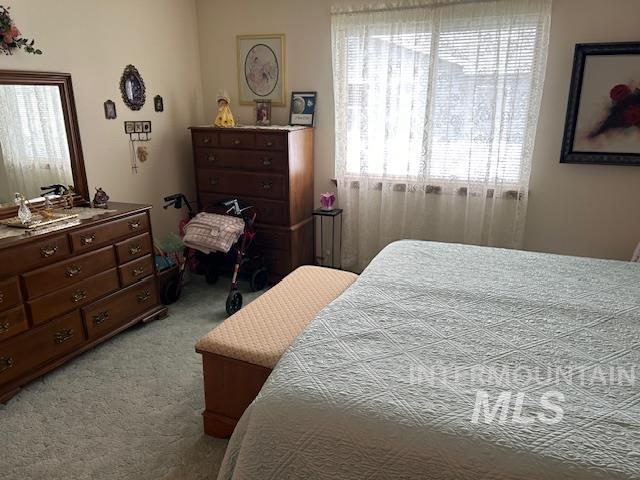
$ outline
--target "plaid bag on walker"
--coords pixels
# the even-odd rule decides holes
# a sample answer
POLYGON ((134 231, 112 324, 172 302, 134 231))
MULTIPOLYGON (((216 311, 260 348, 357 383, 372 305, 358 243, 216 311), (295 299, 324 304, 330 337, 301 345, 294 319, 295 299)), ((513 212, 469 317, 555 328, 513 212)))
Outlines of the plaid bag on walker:
POLYGON ((217 251, 227 253, 238 240, 244 230, 244 221, 240 218, 227 215, 223 215, 207 213, 199 213, 184 227, 185 233, 183 241, 186 246, 200 251, 206 253, 216 252, 217 251))

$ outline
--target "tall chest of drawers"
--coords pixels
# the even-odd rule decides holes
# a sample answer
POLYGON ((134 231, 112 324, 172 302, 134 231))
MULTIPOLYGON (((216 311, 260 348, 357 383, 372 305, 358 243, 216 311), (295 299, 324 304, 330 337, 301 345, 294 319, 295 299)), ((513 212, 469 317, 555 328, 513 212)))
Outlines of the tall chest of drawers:
POLYGON ((236 197, 254 206, 257 214, 257 242, 264 254, 266 262, 274 280, 281 278, 299 266, 313 263, 313 128, 284 127, 280 129, 191 127, 199 207, 201 211, 217 212, 220 200, 236 197))
POLYGON ((156 282, 149 211, 149 207, 138 205, 110 203, 110 208, 117 211, 100 214, 90 219, 75 221, 71 224, 0 240, 0 401, 5 402, 28 382, 139 321, 147 321, 166 315, 166 307, 160 305, 156 282))

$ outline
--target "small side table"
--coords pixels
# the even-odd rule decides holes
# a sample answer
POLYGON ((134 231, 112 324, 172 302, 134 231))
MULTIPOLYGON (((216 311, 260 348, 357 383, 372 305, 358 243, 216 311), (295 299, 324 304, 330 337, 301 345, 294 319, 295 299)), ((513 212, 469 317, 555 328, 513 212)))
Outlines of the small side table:
POLYGON ((319 265, 326 266, 324 263, 324 241, 323 228, 324 218, 327 217, 331 218, 331 237, 332 241, 331 250, 331 261, 330 268, 341 268, 341 241, 342 237, 343 221, 342 217, 343 209, 324 210, 320 209, 317 209, 312 212, 314 217, 314 222, 317 226, 316 218, 319 218, 320 222, 320 241, 321 255, 320 257, 316 257, 316 236, 314 232, 314 256, 316 259, 320 259, 319 265), (340 217, 340 225, 338 255, 338 266, 336 266, 335 259, 335 238, 336 234, 335 223, 336 217, 340 217))

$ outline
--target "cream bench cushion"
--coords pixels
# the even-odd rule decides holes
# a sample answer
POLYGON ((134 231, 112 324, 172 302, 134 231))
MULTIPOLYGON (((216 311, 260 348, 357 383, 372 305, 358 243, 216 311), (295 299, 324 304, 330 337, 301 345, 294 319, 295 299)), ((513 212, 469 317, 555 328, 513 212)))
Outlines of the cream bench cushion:
POLYGON ((199 340, 195 349, 200 353, 207 352, 239 360, 273 369, 286 350, 321 310, 335 299, 357 279, 357 275, 353 273, 316 266, 301 266, 277 284, 199 340))

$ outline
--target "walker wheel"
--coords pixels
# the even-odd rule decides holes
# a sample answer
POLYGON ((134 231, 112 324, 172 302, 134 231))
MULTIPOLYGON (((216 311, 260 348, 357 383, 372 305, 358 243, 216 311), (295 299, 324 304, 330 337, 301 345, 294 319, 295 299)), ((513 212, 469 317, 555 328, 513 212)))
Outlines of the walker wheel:
POLYGON ((252 274, 250 280, 250 286, 251 290, 255 292, 263 290, 267 286, 268 282, 268 271, 266 267, 262 267, 255 270, 252 274))
POLYGON ((175 278, 168 281, 161 291, 161 302, 165 305, 170 305, 177 301, 180 297, 181 291, 179 283, 178 278, 175 278))
POLYGON ((232 290, 229 294, 226 301, 226 311, 229 316, 233 315, 235 313, 241 309, 243 301, 242 294, 237 290, 232 290))

